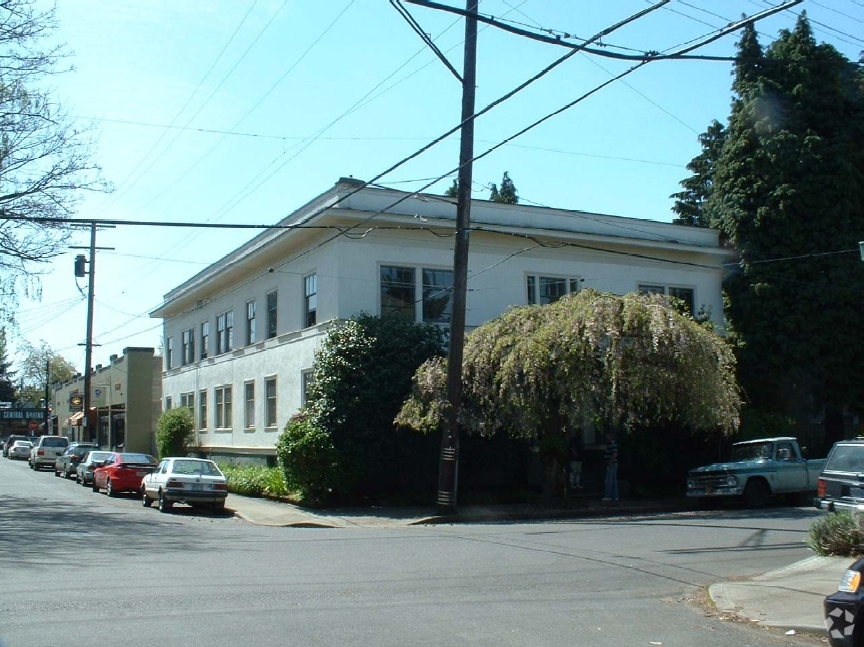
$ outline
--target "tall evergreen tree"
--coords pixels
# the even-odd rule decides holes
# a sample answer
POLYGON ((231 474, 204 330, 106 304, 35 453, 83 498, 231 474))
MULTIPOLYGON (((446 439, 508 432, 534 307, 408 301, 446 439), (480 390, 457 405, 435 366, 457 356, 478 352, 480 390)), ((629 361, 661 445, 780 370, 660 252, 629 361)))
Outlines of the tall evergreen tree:
POLYGON ((851 252, 864 233, 864 97, 861 67, 846 59, 829 45, 816 43, 804 13, 792 31, 782 30, 778 39, 763 52, 752 25, 747 27, 740 42, 732 88, 735 95, 723 142, 710 182, 709 196, 699 216, 708 215, 711 225, 720 228, 740 254, 740 268, 726 281, 727 316, 738 342, 739 378, 747 396, 759 410, 805 420, 824 417, 827 444, 843 436, 843 413, 864 406, 864 384, 858 375, 864 358, 864 339, 859 330, 864 311, 864 268, 857 253, 851 252))
POLYGON ((703 227, 713 227, 714 223, 711 216, 706 210, 706 204, 711 195, 715 167, 726 138, 726 129, 715 119, 704 134, 699 135, 699 141, 702 147, 702 153, 689 162, 686 168, 694 174, 679 183, 684 190, 669 196, 676 199, 672 209, 677 215, 672 223, 703 227))
POLYGON ((510 177, 508 172, 505 171, 502 178, 500 190, 494 182, 490 186, 490 200, 494 202, 512 204, 518 204, 519 198, 514 184, 510 177))

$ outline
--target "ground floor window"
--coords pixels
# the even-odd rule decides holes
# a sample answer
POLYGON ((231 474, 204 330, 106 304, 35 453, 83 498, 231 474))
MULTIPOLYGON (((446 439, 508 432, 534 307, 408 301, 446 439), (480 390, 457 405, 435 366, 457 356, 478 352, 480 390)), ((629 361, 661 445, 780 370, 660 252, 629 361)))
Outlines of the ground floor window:
POLYGON ((215 387, 214 393, 215 399, 215 414, 216 418, 215 425, 216 429, 227 429, 231 427, 232 411, 232 386, 215 387))

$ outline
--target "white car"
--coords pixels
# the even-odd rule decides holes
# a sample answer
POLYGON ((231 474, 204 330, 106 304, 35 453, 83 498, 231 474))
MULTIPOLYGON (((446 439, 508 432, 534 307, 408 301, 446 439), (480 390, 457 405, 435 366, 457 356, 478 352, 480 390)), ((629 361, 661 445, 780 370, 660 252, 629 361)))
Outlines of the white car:
POLYGON ((57 458, 64 453, 69 444, 68 438, 62 436, 46 435, 39 437, 33 446, 30 453, 28 462, 31 469, 38 470, 47 465, 53 467, 57 458))
POLYGON ((19 440, 12 445, 8 451, 8 457, 11 459, 28 459, 32 448, 32 442, 19 440))
POLYGON ((228 492, 226 478, 213 461, 196 458, 163 458, 154 471, 143 478, 141 485, 143 507, 150 507, 154 501, 158 502, 158 509, 162 512, 168 512, 175 503, 184 503, 193 507, 207 505, 218 513, 224 510, 225 502, 228 492))

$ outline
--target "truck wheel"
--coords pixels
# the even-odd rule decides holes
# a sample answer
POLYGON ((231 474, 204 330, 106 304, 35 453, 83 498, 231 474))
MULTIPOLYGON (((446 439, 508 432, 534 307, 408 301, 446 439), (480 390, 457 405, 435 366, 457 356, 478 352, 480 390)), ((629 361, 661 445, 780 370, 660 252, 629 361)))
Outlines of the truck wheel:
POLYGON ((760 480, 750 480, 746 487, 743 496, 748 507, 756 509, 764 507, 767 502, 768 497, 770 493, 765 483, 760 480))

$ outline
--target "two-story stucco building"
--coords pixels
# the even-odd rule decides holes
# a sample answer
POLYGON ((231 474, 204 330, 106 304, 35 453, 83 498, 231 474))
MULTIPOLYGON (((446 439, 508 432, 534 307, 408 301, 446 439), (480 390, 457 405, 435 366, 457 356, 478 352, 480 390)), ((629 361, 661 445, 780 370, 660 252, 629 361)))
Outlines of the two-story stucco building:
MULTIPOLYGON (((164 320, 163 406, 190 406, 196 420, 196 443, 209 456, 273 457, 276 438, 304 401, 315 353, 330 322, 364 312, 374 314, 394 313, 415 320, 449 325, 456 201, 442 196, 366 187, 356 180, 343 178, 333 187, 165 295, 164 302, 150 315, 164 320)), ((687 301, 695 311, 706 309, 719 324, 723 313, 721 290, 723 266, 733 255, 719 244, 718 231, 643 220, 559 209, 472 201, 466 328, 471 330, 515 305, 551 302, 565 294, 588 287, 619 294, 640 291, 661 292, 687 301)))

